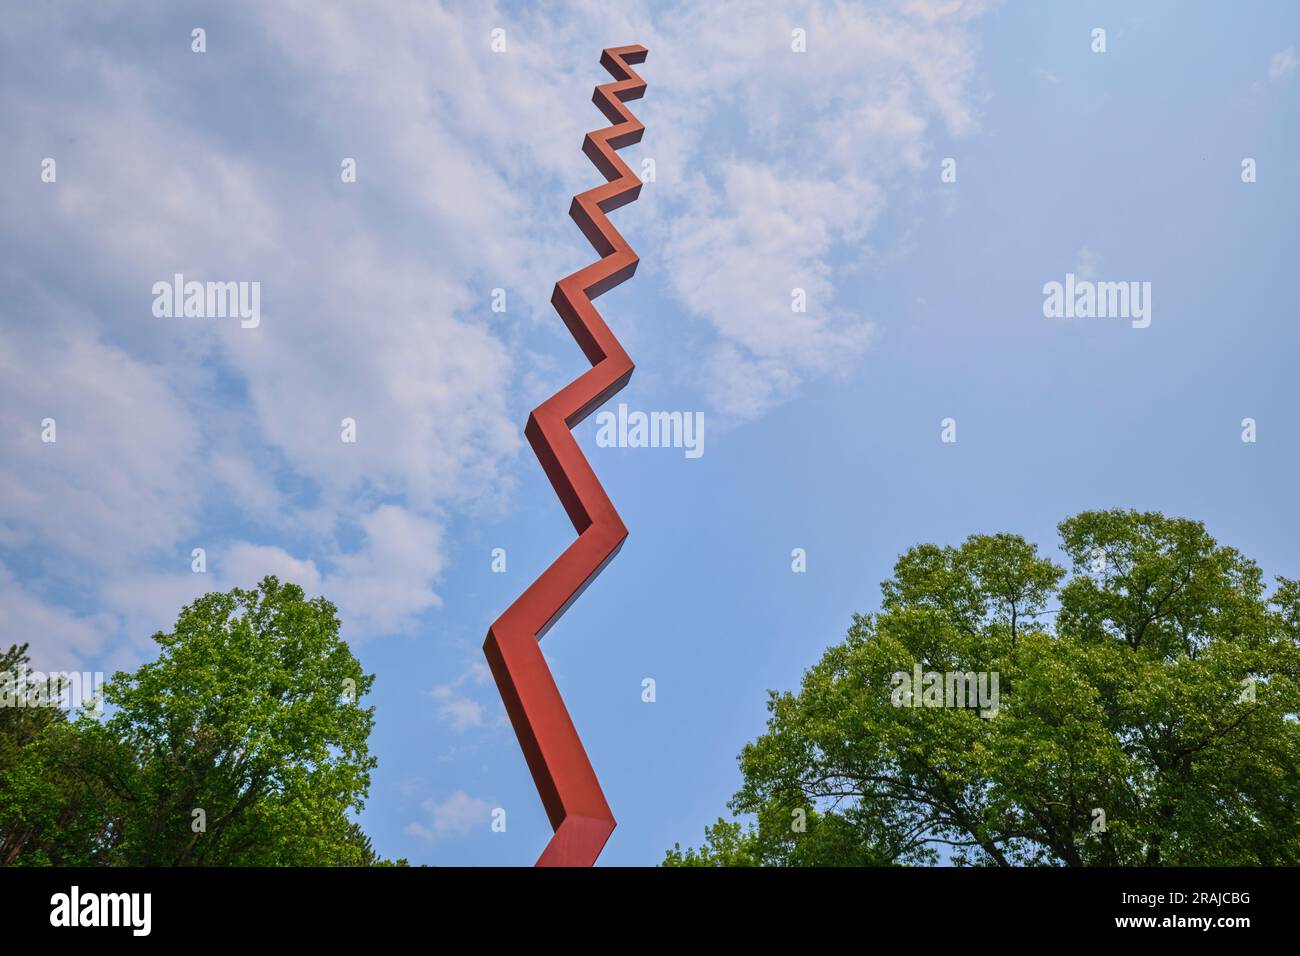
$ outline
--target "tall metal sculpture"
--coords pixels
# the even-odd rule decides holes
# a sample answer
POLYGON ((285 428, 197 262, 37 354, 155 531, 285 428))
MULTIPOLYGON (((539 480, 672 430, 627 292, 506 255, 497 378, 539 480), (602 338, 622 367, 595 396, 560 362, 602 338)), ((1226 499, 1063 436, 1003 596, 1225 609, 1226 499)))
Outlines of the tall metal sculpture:
POLYGON ((602 259, 558 281, 551 301, 593 367, 533 410, 524 431, 579 536, 491 626, 483 649, 555 833, 537 862, 539 866, 591 866, 617 825, 540 648, 539 640, 620 549, 628 532, 570 431, 627 383, 635 367, 590 300, 634 275, 639 259, 605 215, 637 198, 642 184, 615 151, 640 140, 645 128, 622 103, 642 96, 647 85, 628 65, 645 61, 647 49, 635 45, 604 49, 600 62, 616 80, 596 87, 592 100, 613 125, 586 134, 582 150, 609 182, 575 196, 569 213, 602 259))

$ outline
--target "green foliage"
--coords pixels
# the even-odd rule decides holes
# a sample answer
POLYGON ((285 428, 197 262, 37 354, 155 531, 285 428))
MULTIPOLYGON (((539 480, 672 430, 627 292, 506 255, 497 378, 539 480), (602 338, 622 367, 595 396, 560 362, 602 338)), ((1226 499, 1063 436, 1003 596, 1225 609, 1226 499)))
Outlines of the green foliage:
POLYGON ((958 548, 920 545, 899 558, 876 616, 855 616, 844 642, 830 648, 804 678, 798 694, 770 692, 768 730, 739 755, 744 782, 729 806, 757 821, 747 828, 721 820, 707 830, 703 848, 668 852, 665 866, 933 864, 940 848, 957 865, 1295 865, 1300 859, 1300 584, 1282 577, 1269 597, 1257 566, 1234 549, 1217 545, 1199 522, 1117 510, 1082 514, 1058 526, 1070 573, 1038 554, 1036 547, 1013 535, 973 536, 958 548), (994 717, 970 708, 894 706, 891 676, 919 663, 924 671, 998 673, 1000 701, 994 717), (791 831, 791 810, 808 809, 806 833, 791 831))
POLYGON ((663 865, 693 867, 819 866, 827 867, 887 865, 891 863, 866 836, 872 832, 869 822, 836 813, 820 813, 802 808, 803 818, 797 825, 793 812, 777 806, 764 806, 757 811, 757 823, 746 826, 720 818, 705 830, 706 843, 698 849, 682 851, 679 844, 669 851, 663 865))
MULTIPOLYGON (((374 710, 358 703, 374 684, 340 637, 335 607, 323 598, 306 600, 300 587, 267 576, 256 589, 207 594, 182 610, 173 632, 155 634, 160 656, 131 674, 117 673, 105 688, 108 717, 102 720, 85 711, 69 722, 58 710, 42 708, 44 725, 34 730, 0 723, 0 853, 0 863, 124 865, 371 865, 378 863, 369 841, 349 816, 362 808, 375 762, 367 746, 374 710)), ((15 667, 26 649, 14 649, 2 662, 15 667)))

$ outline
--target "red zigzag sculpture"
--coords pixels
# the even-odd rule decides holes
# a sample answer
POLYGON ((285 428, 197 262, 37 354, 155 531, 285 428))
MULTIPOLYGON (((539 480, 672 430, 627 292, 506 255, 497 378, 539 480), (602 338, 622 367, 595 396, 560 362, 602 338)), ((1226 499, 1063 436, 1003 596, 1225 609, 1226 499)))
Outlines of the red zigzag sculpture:
POLYGON ((586 135, 582 150, 609 182, 575 196, 569 213, 602 259, 558 281, 551 301, 593 367, 533 410, 524 431, 579 536, 491 626, 483 648, 555 833, 537 862, 538 866, 591 866, 617 825, 541 651, 539 640, 620 549, 628 532, 570 431, 626 384, 635 367, 590 300, 634 275, 639 259, 605 215, 639 197, 641 182, 614 151, 641 140, 644 127, 622 102, 642 97, 647 84, 627 65, 645 60, 647 49, 636 45, 604 49, 600 62, 616 80, 596 87, 592 100, 613 125, 586 135))

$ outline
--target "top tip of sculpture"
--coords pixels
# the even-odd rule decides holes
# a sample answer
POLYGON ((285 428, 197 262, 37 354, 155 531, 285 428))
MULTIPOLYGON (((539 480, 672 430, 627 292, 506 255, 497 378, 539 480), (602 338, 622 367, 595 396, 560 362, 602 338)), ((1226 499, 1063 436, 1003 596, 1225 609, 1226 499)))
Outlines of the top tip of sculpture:
POLYGON ((604 53, 618 57, 629 63, 638 63, 643 62, 646 58, 648 51, 645 47, 639 44, 632 44, 623 46, 605 48, 604 53))

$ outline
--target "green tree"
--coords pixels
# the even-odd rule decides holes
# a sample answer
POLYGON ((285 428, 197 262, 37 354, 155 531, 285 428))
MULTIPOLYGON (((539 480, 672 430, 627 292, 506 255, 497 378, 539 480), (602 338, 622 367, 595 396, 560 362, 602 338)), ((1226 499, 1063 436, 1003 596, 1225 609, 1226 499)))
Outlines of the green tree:
POLYGON ((899 558, 875 616, 856 615, 846 637, 805 674, 798 694, 770 692, 768 729, 739 755, 743 783, 729 807, 756 820, 747 827, 718 820, 700 850, 670 850, 664 865, 933 864, 942 854, 958 865, 1295 865, 1300 857, 1300 582, 1282 578, 1269 596, 1257 566, 1234 549, 1218 545, 1197 521, 1120 510, 1080 514, 1058 526, 1069 573, 1015 535, 972 536, 958 548, 919 545, 899 558), (911 675, 917 663, 925 673, 998 675, 997 713, 956 706, 907 706, 898 673, 911 675), (792 830, 791 812, 806 808, 806 832, 792 830))
POLYGON ((107 719, 83 712, 74 721, 56 720, 23 747, 9 769, 0 766, 0 791, 26 781, 47 780, 48 788, 0 800, 0 840, 27 814, 32 832, 12 862, 126 865, 369 865, 378 862, 368 840, 350 816, 362 809, 375 759, 367 751, 374 710, 359 703, 373 684, 340 636, 335 607, 323 598, 306 600, 301 589, 268 576, 255 589, 206 594, 182 611, 172 632, 155 634, 160 656, 131 674, 118 673, 106 687, 107 719))
POLYGON ((39 678, 31 672, 28 645, 15 645, 0 654, 0 866, 14 863, 47 864, 55 861, 71 864, 92 863, 89 847, 95 842, 93 815, 86 803, 94 791, 80 780, 76 769, 65 769, 51 757, 53 747, 66 747, 72 732, 65 712, 57 706, 66 683, 58 676, 39 678))

